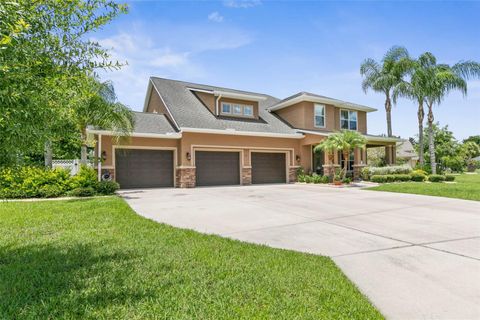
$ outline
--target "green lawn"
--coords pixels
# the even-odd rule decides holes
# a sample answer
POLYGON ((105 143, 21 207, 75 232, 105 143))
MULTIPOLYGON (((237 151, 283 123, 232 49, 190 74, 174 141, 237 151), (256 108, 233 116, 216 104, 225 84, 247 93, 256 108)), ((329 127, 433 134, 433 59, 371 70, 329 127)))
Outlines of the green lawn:
POLYGON ((93 319, 272 319, 378 319, 383 317, 328 258, 254 245, 175 228, 153 222, 135 215, 122 199, 113 197, 84 200, 0 203, 0 319, 88 318, 93 319))
POLYGON ((454 184, 442 183, 421 183, 417 182, 395 183, 384 184, 376 187, 369 188, 366 190, 388 191, 392 192, 407 193, 427 195, 438 196, 463 199, 480 201, 480 174, 463 174, 456 177, 455 181, 458 182, 454 184))

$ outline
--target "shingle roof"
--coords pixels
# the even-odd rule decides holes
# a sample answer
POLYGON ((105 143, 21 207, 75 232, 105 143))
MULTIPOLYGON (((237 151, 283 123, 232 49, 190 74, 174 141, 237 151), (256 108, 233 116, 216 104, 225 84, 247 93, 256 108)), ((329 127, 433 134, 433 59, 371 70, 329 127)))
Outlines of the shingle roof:
POLYGON ((286 98, 276 103, 270 107, 271 110, 275 110, 283 108, 288 106, 292 104, 297 100, 299 100, 295 98, 312 99, 319 99, 323 102, 330 103, 336 106, 349 108, 359 110, 370 112, 378 110, 377 109, 366 106, 337 99, 329 97, 308 92, 302 91, 286 98))
POLYGON ((186 82, 174 80, 152 77, 151 79, 153 84, 157 89, 176 122, 180 127, 187 128, 216 129, 220 130, 231 129, 242 131, 289 134, 295 134, 296 131, 274 114, 270 112, 266 109, 279 101, 279 99, 268 95, 219 87, 186 82), (247 121, 240 119, 221 117, 217 117, 209 111, 193 93, 189 88, 193 88, 214 91, 226 91, 234 93, 239 93, 264 96, 266 99, 259 102, 259 121, 247 121))
POLYGON ((152 113, 134 112, 135 123, 133 132, 137 133, 162 134, 171 133, 175 133, 176 131, 170 122, 165 115, 152 113))

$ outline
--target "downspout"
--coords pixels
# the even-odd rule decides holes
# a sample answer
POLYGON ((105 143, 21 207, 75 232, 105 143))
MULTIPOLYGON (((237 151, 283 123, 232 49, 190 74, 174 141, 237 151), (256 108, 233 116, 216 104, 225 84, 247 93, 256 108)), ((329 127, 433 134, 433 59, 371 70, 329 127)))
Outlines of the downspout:
POLYGON ((216 103, 216 116, 220 115, 219 114, 219 102, 222 96, 223 95, 219 95, 217 98, 216 103))
POLYGON ((98 157, 97 162, 98 180, 99 181, 101 181, 101 171, 102 163, 101 165, 102 159, 102 135, 100 134, 98 135, 98 139, 97 148, 98 146, 97 155, 98 157))

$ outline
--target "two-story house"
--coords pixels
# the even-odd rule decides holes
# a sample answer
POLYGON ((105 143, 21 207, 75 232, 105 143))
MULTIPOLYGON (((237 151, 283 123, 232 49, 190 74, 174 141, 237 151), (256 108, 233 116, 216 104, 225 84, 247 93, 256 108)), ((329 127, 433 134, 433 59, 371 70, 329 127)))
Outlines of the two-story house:
POLYGON ((366 150, 355 150, 348 159, 344 159, 340 153, 336 153, 333 164, 328 163, 326 154, 313 152, 314 147, 333 132, 344 129, 360 131, 367 139, 369 147, 385 146, 387 162, 395 163, 395 144, 399 139, 367 135, 367 114, 377 109, 305 92, 299 93, 282 100, 263 94, 152 77, 149 82, 143 112, 135 112, 135 131, 125 139, 116 139, 118 133, 90 128, 89 132, 97 142, 95 153, 103 160, 96 166, 100 175, 107 172, 124 188, 173 187, 187 187, 221 185, 243 185, 267 183, 286 183, 295 181, 297 168, 303 167, 306 172, 328 173, 348 161, 349 170, 356 178, 362 167, 366 165, 366 150))

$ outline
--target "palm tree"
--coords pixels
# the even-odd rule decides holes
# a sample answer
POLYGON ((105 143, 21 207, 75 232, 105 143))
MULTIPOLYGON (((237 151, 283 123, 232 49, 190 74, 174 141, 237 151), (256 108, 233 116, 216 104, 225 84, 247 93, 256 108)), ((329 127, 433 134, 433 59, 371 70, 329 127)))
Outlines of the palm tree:
POLYGON ((428 108, 428 117, 427 115, 429 138, 429 152, 431 169, 433 174, 436 174, 436 165, 433 126, 434 119, 433 110, 434 104, 440 104, 444 97, 452 90, 460 90, 465 96, 467 92, 467 87, 466 80, 472 77, 480 76, 480 64, 472 61, 459 62, 452 67, 445 64, 437 64, 437 60, 432 53, 426 52, 415 61, 411 60, 409 64, 409 69, 410 81, 401 81, 394 90, 394 101, 400 96, 406 97, 416 101, 418 103, 419 139, 419 159, 420 165, 424 166, 424 155, 423 126, 424 114, 423 105, 426 104, 428 108))
POLYGON ((342 130, 341 132, 337 132, 328 136, 329 137, 314 148, 315 153, 322 150, 329 152, 329 159, 330 163, 334 162, 333 161, 333 152, 337 150, 342 152, 344 160, 343 179, 345 179, 347 173, 348 167, 348 163, 347 159, 349 158, 351 152, 356 148, 364 148, 366 144, 366 138, 362 135, 356 131, 346 130, 342 130), (330 158, 331 154, 332 158, 330 158))
POLYGON ((119 133, 119 135, 127 135, 133 130, 134 120, 132 111, 126 106, 118 102, 116 96, 112 82, 101 82, 94 78, 90 78, 87 82, 85 98, 73 108, 72 117, 75 124, 81 136, 82 143, 81 150, 81 164, 87 164, 87 126, 91 126, 119 133))
POLYGON ((424 53, 416 60, 409 59, 405 60, 404 64, 407 68, 407 73, 410 77, 410 81, 402 80, 397 84, 393 91, 393 100, 395 104, 399 97, 404 97, 415 101, 418 105, 417 113, 419 134, 419 162, 420 166, 424 166, 424 151, 423 147, 424 143, 424 135, 423 124, 425 115, 424 108, 426 97, 425 89, 427 81, 429 77, 427 70, 432 63, 433 55, 429 53, 424 53))
POLYGON ((405 73, 408 69, 409 57, 408 52, 405 47, 397 46, 393 46, 385 55, 382 60, 378 62, 370 58, 366 59, 361 65, 360 72, 363 77, 362 88, 366 94, 369 88, 376 92, 384 93, 385 97, 385 105, 387 124, 387 133, 390 138, 392 135, 392 130, 391 113, 392 103, 391 99, 393 90, 397 84, 401 82, 405 73))
MULTIPOLYGON (((324 151, 326 153, 327 157, 327 165, 333 165, 334 163, 334 154, 336 151, 336 146, 331 139, 325 139, 319 144, 314 148, 314 152, 319 153, 320 151, 324 151)), ((333 170, 329 171, 330 175, 330 180, 333 180, 333 176, 334 174, 333 170)))

